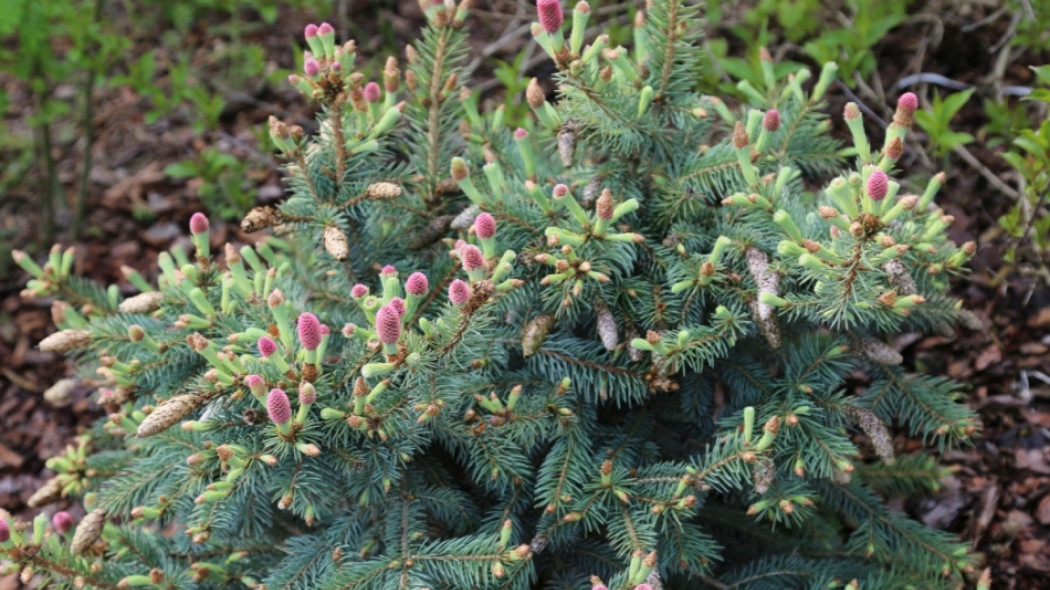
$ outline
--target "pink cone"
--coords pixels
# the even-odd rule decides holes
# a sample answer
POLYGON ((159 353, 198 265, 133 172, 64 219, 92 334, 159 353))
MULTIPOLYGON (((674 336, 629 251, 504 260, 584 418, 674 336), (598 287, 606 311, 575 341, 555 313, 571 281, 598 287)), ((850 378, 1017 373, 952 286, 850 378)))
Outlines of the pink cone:
POLYGON ((478 215, 475 220, 475 231, 479 238, 487 239, 494 237, 496 230, 496 222, 493 216, 486 212, 478 215))
POLYGON ((401 330, 401 316, 395 307, 388 304, 380 308, 376 314, 376 332, 380 341, 386 344, 393 344, 397 342, 400 336, 401 330))
POLYGON ((257 343, 260 354, 264 357, 268 357, 275 353, 277 349, 275 341, 268 337, 264 336, 259 338, 257 343))
POLYGON ((463 305, 470 299, 471 293, 469 285, 460 279, 454 279, 450 285, 449 290, 449 298, 452 303, 457 306, 463 305))
POLYGON ((867 195, 874 201, 881 201, 886 195, 888 191, 888 178, 885 172, 881 170, 875 170, 869 177, 867 183, 867 195))
POLYGON ((908 114, 914 114, 920 104, 917 97, 913 92, 907 92, 899 97, 897 107, 908 114))
POLYGON ((65 511, 61 511, 54 514, 52 518, 52 523, 56 531, 60 534, 64 535, 73 529, 73 519, 69 513, 65 511))
POLYGON ((552 34, 559 31, 563 23, 563 11, 559 0, 537 0, 537 5, 538 19, 543 29, 548 33, 552 34))
POLYGON ((379 86, 376 82, 370 82, 364 87, 363 93, 365 100, 370 103, 375 103, 379 101, 381 97, 381 90, 379 86))
POLYGON ((353 286, 351 290, 351 296, 356 299, 362 298, 367 295, 369 291, 368 287, 362 284, 358 283, 353 286))
POLYGON ((189 224, 190 233, 196 235, 207 233, 210 229, 210 225, 207 217, 203 213, 197 212, 192 215, 189 224))
POLYGON ((267 407, 269 416, 274 423, 282 425, 287 423, 290 419, 291 415, 290 403, 286 394, 282 389, 274 388, 269 393, 267 400, 267 407))
POLYGON ((774 132, 778 130, 781 124, 781 119, 779 113, 776 109, 771 109, 765 113, 762 122, 764 129, 770 132, 774 132))
POLYGON ((316 349, 320 344, 322 337, 321 325, 315 315, 308 312, 304 312, 299 317, 297 325, 297 329, 300 342, 305 349, 311 351, 316 349))
POLYGON ((423 296, 429 291, 429 282, 427 276, 421 272, 415 272, 410 275, 407 280, 405 286, 407 292, 412 295, 417 296, 423 296))
POLYGON ((484 254, 475 246, 469 244, 460 249, 460 255, 464 270, 471 271, 479 268, 483 268, 485 264, 484 254))
POLYGON ((399 297, 394 297, 389 301, 387 305, 395 309, 400 316, 404 316, 407 310, 405 303, 403 299, 399 297))

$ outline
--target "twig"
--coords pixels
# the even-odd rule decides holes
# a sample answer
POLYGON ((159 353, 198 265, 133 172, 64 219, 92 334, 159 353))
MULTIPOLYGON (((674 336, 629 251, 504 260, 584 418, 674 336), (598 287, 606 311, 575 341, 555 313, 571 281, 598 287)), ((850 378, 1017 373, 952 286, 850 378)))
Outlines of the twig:
POLYGON ((974 168, 992 185, 1006 195, 1014 199, 1020 198, 1020 193, 1005 183, 997 176, 980 162, 965 146, 959 145, 954 148, 954 152, 964 159, 968 164, 974 168))
POLYGON ((876 113, 870 108, 840 80, 836 79, 835 82, 839 89, 843 91, 850 100, 856 103, 863 113, 875 121, 878 125, 884 129, 888 127, 888 124, 876 113))

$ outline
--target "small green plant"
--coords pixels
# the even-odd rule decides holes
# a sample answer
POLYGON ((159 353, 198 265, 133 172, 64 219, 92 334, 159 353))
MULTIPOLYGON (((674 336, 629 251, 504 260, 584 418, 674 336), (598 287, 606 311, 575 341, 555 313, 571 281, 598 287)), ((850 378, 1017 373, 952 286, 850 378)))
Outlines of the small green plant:
POLYGON ((255 192, 246 173, 250 168, 250 164, 228 153, 221 152, 214 148, 206 148, 199 153, 197 158, 185 160, 165 166, 164 172, 173 178, 190 179, 197 179, 200 183, 197 190, 197 195, 208 210, 225 219, 239 219, 254 204, 255 192))
MULTIPOLYGON (((1046 210, 1046 202, 1050 189, 1050 120, 1044 120, 1037 129, 1022 129, 1012 143, 1012 149, 1002 155, 1018 173, 1022 181, 1023 192, 1017 202, 999 221, 1000 226, 1006 231, 1012 242, 1005 255, 1007 262, 1019 262, 1019 252, 1025 252, 1031 255, 1024 257, 1037 263, 1044 280, 1050 283, 1050 272, 1046 269, 1050 261, 1050 217, 1046 210)), ((1034 68, 1040 85, 1025 100, 1038 101, 1045 105, 1050 103, 1050 66, 1034 68)))
POLYGON ((926 133, 929 138, 931 149, 937 156, 944 158, 957 147, 971 143, 976 139, 971 133, 953 131, 950 123, 974 93, 975 89, 971 88, 950 95, 943 99, 939 93, 934 93, 931 108, 915 112, 915 121, 926 133))

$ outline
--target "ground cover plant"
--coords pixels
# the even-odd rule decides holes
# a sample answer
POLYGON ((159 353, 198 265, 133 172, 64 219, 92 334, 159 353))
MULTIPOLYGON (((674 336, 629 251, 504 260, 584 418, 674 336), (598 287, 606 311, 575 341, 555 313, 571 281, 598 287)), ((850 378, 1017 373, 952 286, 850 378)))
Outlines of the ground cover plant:
POLYGON ((952 219, 933 203, 944 177, 935 175, 921 194, 902 194, 892 175, 919 101, 904 93, 883 146, 869 143, 857 104, 841 113, 853 136, 848 148, 830 138, 823 100, 837 67, 797 71, 780 83, 768 54, 762 54, 762 80, 738 85, 750 102, 738 110, 696 92, 695 7, 658 1, 642 16, 629 49, 583 35, 591 10, 581 1, 566 20, 557 2, 540 1, 534 36, 558 67, 556 101, 531 82, 524 91, 535 123, 511 130, 501 111, 481 112, 462 71, 469 6, 424 5, 428 27, 400 61, 390 58, 377 83, 353 71, 358 49, 325 25, 307 27, 303 72, 289 81, 321 105, 317 135, 273 118, 269 130, 290 171, 290 199, 248 214, 246 228, 274 227, 278 238, 244 249, 213 243, 206 215, 191 219, 194 252, 176 248, 162 258, 159 285, 128 274, 141 293, 129 298, 71 276, 72 252, 56 249, 42 267, 20 252, 15 258, 33 277, 26 295, 55 298, 53 312, 61 330, 40 344, 46 350, 71 353, 108 383, 97 395, 111 415, 50 465, 59 473, 31 501, 40 506, 65 496, 82 498, 90 512, 76 527, 68 515, 0 527, 8 567, 76 586, 404 588, 955 587, 971 562, 964 545, 886 508, 881 496, 929 491, 940 472, 923 454, 895 458, 889 427, 896 424, 936 448, 951 448, 976 431, 975 418, 956 401, 960 387, 938 376, 908 373, 887 340, 902 331, 944 331, 966 315, 945 292, 974 249, 946 239, 952 219), (878 455, 871 463, 857 457, 860 440, 878 455))

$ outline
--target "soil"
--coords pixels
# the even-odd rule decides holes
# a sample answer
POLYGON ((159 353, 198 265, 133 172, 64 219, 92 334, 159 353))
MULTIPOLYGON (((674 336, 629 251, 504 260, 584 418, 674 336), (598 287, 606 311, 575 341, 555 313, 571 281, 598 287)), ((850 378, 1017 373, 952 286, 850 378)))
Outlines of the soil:
MULTIPOLYGON (((936 374, 944 374, 970 385, 966 403, 980 414, 984 426, 970 446, 945 453, 943 488, 935 497, 903 507, 928 525, 956 533, 971 543, 983 561, 971 581, 987 566, 995 588, 1031 590, 1047 587, 1050 565, 1050 292, 1035 260, 1007 266, 1002 260, 1006 242, 995 221, 1013 203, 972 166, 952 155, 947 183, 938 200, 956 220, 951 230, 955 241, 978 240, 980 246, 969 276, 956 281, 955 292, 980 319, 982 330, 959 330, 954 337, 905 335, 898 341, 910 364, 936 374)), ((68 208, 58 214, 59 242, 77 247, 76 274, 133 290, 119 274, 125 264, 153 279, 157 254, 174 240, 185 239, 188 217, 202 206, 196 195, 199 181, 177 181, 163 173, 163 167, 209 147, 255 162, 250 178, 262 203, 282 198, 280 170, 271 156, 260 152, 255 134, 270 114, 305 125, 312 120, 311 107, 290 90, 260 84, 247 94, 227 89, 221 131, 195 133, 190 119, 177 113, 147 125, 148 101, 126 87, 103 87, 95 93, 95 142, 87 147, 71 133, 56 133, 54 151, 62 193, 70 203, 76 191, 83 149, 94 151, 87 202, 87 234, 70 243, 68 208)), ((44 401, 42 393, 59 379, 73 375, 71 365, 57 355, 40 352, 35 344, 53 330, 48 301, 19 297, 27 276, 5 261, 0 269, 0 508, 24 519, 36 514, 24 502, 50 475, 43 462, 58 453, 103 413, 90 399, 91 381, 88 375, 66 404, 57 407, 44 401)), ((886 121, 891 118, 897 79, 928 71, 995 91, 989 78, 999 54, 992 50, 1009 31, 1009 14, 966 32, 962 30, 995 12, 983 3, 960 3, 966 10, 936 6, 894 30, 874 50, 882 66, 856 97, 886 121)), ((18 248, 39 252, 41 173, 33 169, 0 203, 0 236, 18 248)), ((527 27, 499 48, 489 43, 528 21, 523 11, 515 21, 515 2, 477 2, 484 23, 473 35, 474 50, 509 62, 528 41, 527 27)), ((414 2, 354 12, 354 29, 369 30, 366 23, 387 22, 398 40, 411 38, 423 20, 414 2)), ((298 14, 279 17, 277 26, 249 36, 244 42, 261 44, 272 63, 291 68, 288 44, 311 15, 298 14)), ((0 81, 14 105, 4 120, 13 132, 26 131, 31 102, 24 86, 0 72, 0 81)), ((1023 52, 1012 56, 998 83, 1017 85, 1033 83, 1027 65, 1046 63, 1049 56, 1023 52)), ((1014 188, 1018 181, 1000 156, 1002 147, 991 149, 973 143, 969 149, 986 170, 1014 188)), ((924 152, 922 134, 914 134, 902 162, 906 172, 929 175, 941 161, 924 152)), ((977 134, 987 121, 980 101, 971 101, 954 122, 955 130, 977 134)), ((206 51, 220 34, 200 26, 186 39, 187 47, 200 49, 200 69, 207 71, 206 51)), ((234 224, 212 223, 216 242, 253 240, 234 224)), ((357 37, 364 54, 376 53, 384 40, 378 35, 357 37)), ((921 448, 921 442, 898 433, 895 446, 901 454, 921 448)), ((474 78, 491 89, 491 60, 484 60, 474 78)), ((830 97, 836 121, 847 96, 839 86, 830 97)), ((549 76, 545 64, 533 66, 526 75, 549 76)), ((15 578, 0 578, 0 590, 19 587, 15 578)), ((878 124, 871 124, 874 145, 881 145, 878 124)), ((801 59, 789 46, 777 54, 801 59)), ((927 97, 937 88, 911 87, 927 97)), ((68 85, 59 85, 55 93, 74 92, 68 85)), ((133 51, 150 50, 148 43, 137 43, 133 51)))

